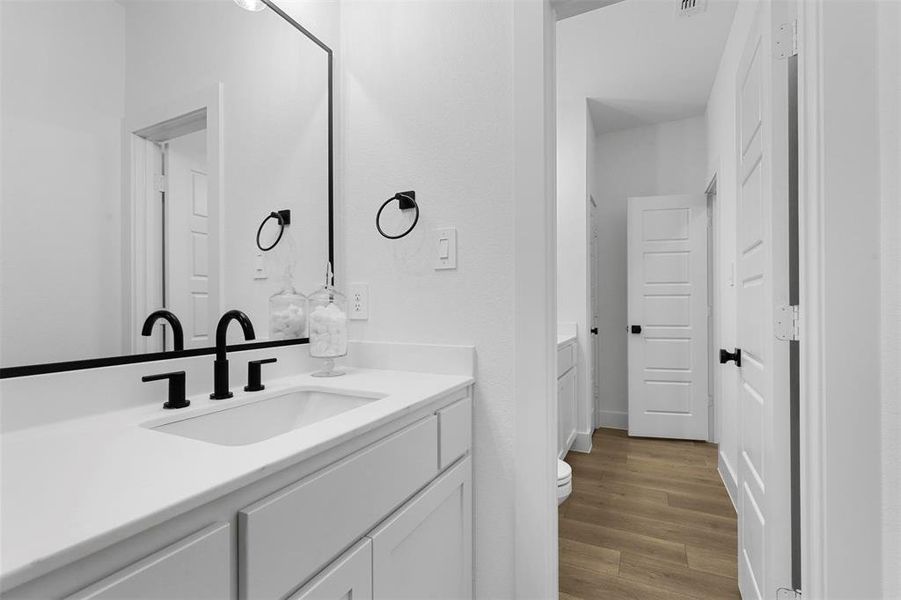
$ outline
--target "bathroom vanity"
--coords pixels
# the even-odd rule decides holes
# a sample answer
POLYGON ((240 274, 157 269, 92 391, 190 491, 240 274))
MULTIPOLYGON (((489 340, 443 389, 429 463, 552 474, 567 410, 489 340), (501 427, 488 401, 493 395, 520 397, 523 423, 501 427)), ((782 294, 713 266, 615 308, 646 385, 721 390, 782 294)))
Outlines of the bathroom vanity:
POLYGON ((301 374, 268 381, 265 393, 236 392, 234 399, 216 401, 196 393, 189 408, 171 412, 150 404, 3 433, 2 584, 4 598, 321 598, 472 597, 471 376, 352 368, 346 376, 325 381, 301 374))
POLYGON ((0 594, 5 598, 269 599, 284 598, 468 598, 472 596, 472 448, 473 348, 349 342, 330 273, 335 270, 334 59, 326 40, 337 39, 338 7, 280 6, 270 0, 184 2, 72 0, 64 3, 4 3, 0 46, 4 57, 2 119, 4 123, 4 195, 2 226, 4 295, 0 304, 0 458, 0 594), (314 378, 315 356, 331 360, 342 355, 343 378, 314 378), (329 310, 326 321, 305 313, 329 310))

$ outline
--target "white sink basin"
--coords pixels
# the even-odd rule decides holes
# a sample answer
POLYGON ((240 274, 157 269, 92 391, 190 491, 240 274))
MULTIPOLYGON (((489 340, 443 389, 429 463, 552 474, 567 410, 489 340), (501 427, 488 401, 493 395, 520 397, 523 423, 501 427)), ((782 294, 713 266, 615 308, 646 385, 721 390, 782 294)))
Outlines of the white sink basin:
POLYGON ((151 423, 145 426, 157 431, 226 446, 238 446, 256 443, 321 421, 375 401, 382 397, 357 393, 319 391, 306 389, 294 391, 267 398, 191 416, 181 420, 156 425, 151 423))

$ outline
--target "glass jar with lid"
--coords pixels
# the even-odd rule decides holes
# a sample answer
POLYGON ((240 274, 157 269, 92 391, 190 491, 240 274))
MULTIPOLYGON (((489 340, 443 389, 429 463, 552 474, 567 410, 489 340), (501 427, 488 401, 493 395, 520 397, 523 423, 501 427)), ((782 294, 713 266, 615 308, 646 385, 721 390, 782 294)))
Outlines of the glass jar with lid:
POLYGON ((301 339, 307 336, 307 298, 290 284, 286 284, 279 292, 269 298, 269 331, 271 340, 301 339))
POLYGON ((315 376, 333 376, 345 374, 334 369, 334 359, 347 355, 348 339, 347 316, 347 306, 346 297, 332 285, 333 275, 329 266, 326 279, 326 284, 315 291, 308 297, 309 313, 309 343, 310 355, 315 358, 322 358, 326 360, 323 370, 313 374, 315 376))

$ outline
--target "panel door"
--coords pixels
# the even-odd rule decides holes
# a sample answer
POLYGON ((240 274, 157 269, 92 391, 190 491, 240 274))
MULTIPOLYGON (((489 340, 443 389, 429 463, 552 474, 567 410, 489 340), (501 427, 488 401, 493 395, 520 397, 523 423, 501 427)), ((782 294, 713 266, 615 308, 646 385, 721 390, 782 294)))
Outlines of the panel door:
POLYGON ((387 600, 472 599, 472 523, 471 458, 467 457, 439 478, 375 530, 371 535, 373 546, 373 598, 387 600))
POLYGON ((737 340, 742 353, 738 399, 739 457, 738 465, 739 585, 745 600, 776 598, 779 587, 790 587, 791 554, 788 342, 776 340, 774 329, 775 306, 788 300, 787 96, 785 62, 775 60, 771 48, 771 3, 760 3, 756 23, 745 45, 736 80, 738 177, 736 216, 737 222, 737 340))
POLYGON ((218 283, 210 270, 210 252, 216 252, 217 243, 211 234, 209 213, 208 180, 206 160, 206 129, 170 140, 166 150, 167 189, 166 196, 166 305, 177 314, 183 325, 186 349, 211 346, 216 309, 211 305, 211 295, 218 283))
POLYGON ((232 597, 233 566, 231 551, 231 534, 229 523, 217 523, 138 562, 71 596, 69 600, 157 600, 163 598, 182 598, 220 600, 232 597))
POLYGON ((289 600, 372 600, 372 557, 371 540, 366 538, 354 546, 330 565, 294 595, 290 596, 289 600))
POLYGON ((629 435, 638 436, 706 440, 708 433, 707 373, 708 369, 707 324, 707 203, 705 194, 629 198, 628 214, 628 373, 629 435))

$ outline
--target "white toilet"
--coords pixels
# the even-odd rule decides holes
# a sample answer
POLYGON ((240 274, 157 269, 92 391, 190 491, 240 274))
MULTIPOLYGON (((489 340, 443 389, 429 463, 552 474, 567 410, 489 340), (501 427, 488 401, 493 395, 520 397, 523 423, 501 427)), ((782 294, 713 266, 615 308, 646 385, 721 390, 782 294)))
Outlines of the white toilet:
POLYGON ((572 470, 570 465, 562 460, 558 459, 557 464, 557 500, 558 506, 564 502, 568 498, 572 491, 572 470))

